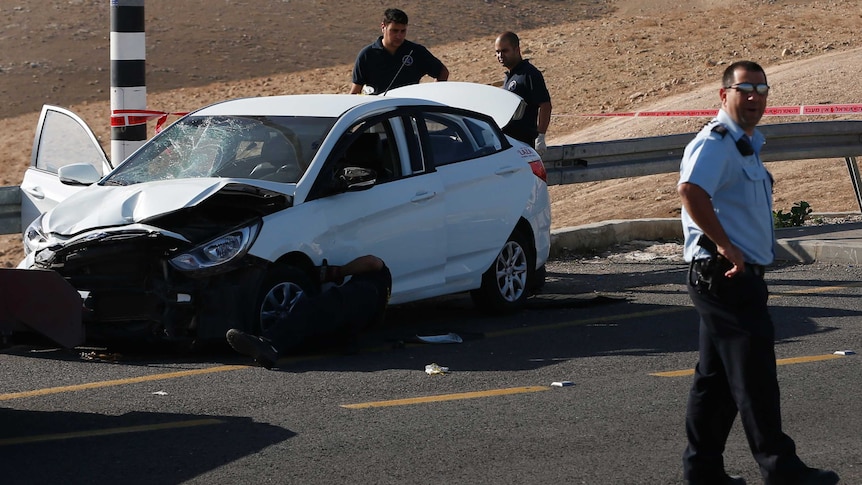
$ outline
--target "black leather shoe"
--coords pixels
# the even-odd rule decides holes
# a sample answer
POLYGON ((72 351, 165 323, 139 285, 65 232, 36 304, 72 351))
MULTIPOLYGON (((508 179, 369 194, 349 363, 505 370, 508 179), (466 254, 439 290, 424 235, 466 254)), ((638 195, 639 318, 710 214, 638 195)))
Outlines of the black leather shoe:
POLYGON ((806 472, 802 473, 799 480, 792 482, 795 485, 834 485, 838 483, 840 479, 836 472, 829 470, 809 468, 806 472))
POLYGON ((226 339, 233 349, 242 354, 252 357, 258 364, 267 369, 270 369, 276 365, 278 357, 278 352, 266 339, 245 333, 237 329, 229 329, 226 334, 226 339))
POLYGON ((686 485, 748 485, 744 478, 737 476, 724 475, 724 477, 705 479, 695 479, 686 481, 686 485))

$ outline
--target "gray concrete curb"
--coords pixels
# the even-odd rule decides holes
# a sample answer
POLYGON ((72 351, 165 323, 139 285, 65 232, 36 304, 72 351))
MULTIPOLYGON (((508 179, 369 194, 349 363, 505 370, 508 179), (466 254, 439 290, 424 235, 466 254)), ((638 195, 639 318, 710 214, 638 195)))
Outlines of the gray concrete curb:
POLYGON ((570 252, 581 253, 604 249, 620 243, 636 240, 682 240, 682 229, 680 219, 676 218, 655 218, 651 219, 621 220, 612 220, 578 226, 574 226, 551 230, 551 258, 570 252))
POLYGON ((776 229, 776 259, 790 261, 797 261, 805 263, 820 262, 829 262, 857 266, 862 264, 862 223, 843 223, 845 224, 776 229))
MULTIPOLYGON (((680 218, 655 218, 653 219, 613 220, 552 230, 550 256, 554 258, 569 253, 586 253, 603 250, 618 244, 634 240, 647 240, 682 241, 683 237, 680 218)), ((837 224, 780 229, 776 230, 776 242, 775 251, 777 260, 810 263, 817 261, 853 265, 862 265, 862 223, 837 224)))

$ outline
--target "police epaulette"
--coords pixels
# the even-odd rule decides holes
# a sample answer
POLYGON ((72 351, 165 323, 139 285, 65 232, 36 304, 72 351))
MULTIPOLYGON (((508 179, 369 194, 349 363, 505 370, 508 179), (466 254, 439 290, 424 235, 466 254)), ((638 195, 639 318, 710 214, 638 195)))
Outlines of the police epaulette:
MULTIPOLYGON (((744 156, 749 156, 755 153, 750 143, 746 137, 743 137, 735 142, 735 144, 740 154, 744 156)), ((721 123, 717 123, 711 130, 711 132, 719 134, 722 139, 727 135, 728 131, 727 127, 721 123)))
POLYGON ((722 124, 717 124, 710 130, 713 132, 719 134, 722 138, 728 133, 728 129, 722 124))

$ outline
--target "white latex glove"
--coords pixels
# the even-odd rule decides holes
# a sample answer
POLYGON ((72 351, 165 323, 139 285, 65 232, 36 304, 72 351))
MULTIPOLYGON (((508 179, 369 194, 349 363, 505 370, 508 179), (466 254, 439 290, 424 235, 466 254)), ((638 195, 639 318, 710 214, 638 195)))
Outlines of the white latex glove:
POLYGON ((540 156, 543 156, 547 149, 545 138, 545 134, 539 133, 535 141, 535 149, 540 156))

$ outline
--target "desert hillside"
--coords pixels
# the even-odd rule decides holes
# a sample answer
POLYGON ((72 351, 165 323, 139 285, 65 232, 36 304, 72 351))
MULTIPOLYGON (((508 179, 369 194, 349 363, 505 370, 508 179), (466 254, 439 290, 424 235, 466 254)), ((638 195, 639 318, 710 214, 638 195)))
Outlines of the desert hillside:
MULTIPOLYGON (((717 108, 718 77, 730 61, 752 58, 765 66, 772 86, 770 105, 797 105, 862 102, 858 72, 862 72, 861 5, 855 0, 808 1, 804 0, 692 0, 685 2, 666 0, 404 0, 397 5, 411 16, 408 38, 427 46, 450 68, 452 80, 492 83, 503 75, 493 53, 493 39, 502 30, 515 30, 522 38, 522 51, 544 73, 555 105, 548 142, 562 144, 696 131, 705 118, 597 118, 589 114, 640 110, 717 108)), ((360 48, 377 38, 382 11, 391 4, 377 1, 356 3, 321 0, 218 1, 214 2, 146 2, 147 85, 149 110, 187 111, 225 98, 294 93, 348 91, 353 59, 360 48)), ((33 133, 42 103, 68 107, 88 121, 109 152, 110 78, 110 6, 102 0, 47 0, 39 3, 4 0, 0 2, 0 90, 4 128, 0 135, 0 185, 18 185, 29 162, 33 133)), ((617 218, 676 216, 678 211, 673 174, 658 176, 551 187, 555 228, 617 218)), ((859 210, 842 160, 777 162, 770 167, 776 177, 776 208, 787 208, 804 199, 818 212, 859 210)), ((21 258, 19 236, 0 236, 0 266, 12 266, 21 258)), ((764 118, 764 123, 816 121, 826 117, 764 118)))

